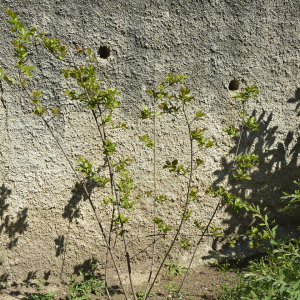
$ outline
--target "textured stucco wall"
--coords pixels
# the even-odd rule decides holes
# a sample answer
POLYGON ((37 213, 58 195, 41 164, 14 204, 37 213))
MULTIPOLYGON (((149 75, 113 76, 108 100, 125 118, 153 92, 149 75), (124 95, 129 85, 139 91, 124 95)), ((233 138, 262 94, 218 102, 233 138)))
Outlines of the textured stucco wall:
MULTIPOLYGON (((239 0, 223 1, 150 1, 102 1, 58 1, 0 0, 0 65, 10 72, 14 72, 10 28, 4 10, 7 6, 18 14, 28 27, 36 24, 69 46, 91 47, 95 52, 102 45, 110 47, 112 55, 106 60, 99 58, 99 76, 104 86, 115 87, 121 92, 119 119, 127 123, 129 128, 127 132, 114 132, 113 136, 120 146, 120 150, 134 158, 132 169, 138 193, 142 193, 143 197, 132 216, 128 226, 136 229, 129 235, 131 256, 137 253, 150 243, 151 239, 134 239, 134 237, 152 234, 150 222, 152 212, 151 199, 144 197, 145 191, 153 186, 152 171, 152 152, 139 143, 138 136, 149 132, 148 124, 137 119, 140 108, 150 100, 145 91, 155 86, 169 71, 188 75, 186 82, 196 97, 194 109, 203 109, 207 114, 205 124, 217 146, 204 152, 202 156, 207 162, 193 182, 201 189, 201 200, 191 204, 195 217, 206 223, 218 200, 203 195, 206 188, 225 181, 235 142, 222 132, 222 128, 237 120, 234 113, 238 107, 227 85, 235 78, 242 88, 254 82, 261 90, 260 96, 249 104, 248 109, 261 122, 260 133, 252 133, 242 140, 242 151, 256 152, 260 159, 259 170, 255 169, 253 181, 234 187, 233 191, 274 212, 280 207, 282 190, 292 192, 292 180, 299 178, 299 108, 300 94, 299 77, 300 1, 254 1, 239 0)), ((50 271, 54 279, 72 273, 74 268, 93 256, 103 263, 105 247, 89 204, 83 198, 83 193, 62 154, 40 120, 33 115, 24 95, 15 89, 5 86, 3 97, 4 106, 0 102, 0 170, 2 190, 0 213, 2 276, 8 274, 10 281, 19 281, 34 275, 40 277, 50 271)), ((52 126, 74 165, 78 153, 91 159, 100 167, 103 163, 103 156, 99 147, 99 141, 91 113, 80 105, 60 96, 74 84, 63 79, 58 71, 65 65, 51 58, 43 49, 33 47, 30 62, 36 67, 30 89, 43 89, 44 104, 60 106, 62 113, 52 121, 52 126)), ((187 159, 186 130, 179 121, 170 120, 165 128, 159 125, 158 148, 161 166, 166 157, 175 158, 179 156, 184 163, 187 159)), ((179 205, 184 197, 185 179, 172 176, 159 169, 159 192, 167 194, 169 199, 158 211, 175 228, 179 223, 181 212, 179 205)), ((251 220, 247 214, 233 214, 230 209, 219 210, 214 223, 228 233, 245 231, 251 220)), ((197 255, 196 265, 211 255, 210 249, 221 249, 225 254, 244 253, 248 244, 242 243, 231 249, 208 237, 197 255)), ((107 231, 109 227, 107 220, 110 214, 101 206, 103 191, 94 189, 93 198, 107 231)), ((297 223, 297 216, 284 216, 276 218, 289 232, 297 223)), ((151 252, 150 248, 133 258, 134 262, 148 260, 151 252)), ((181 252, 182 262, 186 263, 192 249, 181 252)), ((186 224, 183 230, 187 233, 194 233, 193 226, 186 224)), ((180 247, 176 246, 172 254, 175 258, 179 256, 180 247)), ((159 242, 159 249, 164 250, 167 240, 159 242)), ((117 251, 117 256, 124 261, 124 255, 117 251)))

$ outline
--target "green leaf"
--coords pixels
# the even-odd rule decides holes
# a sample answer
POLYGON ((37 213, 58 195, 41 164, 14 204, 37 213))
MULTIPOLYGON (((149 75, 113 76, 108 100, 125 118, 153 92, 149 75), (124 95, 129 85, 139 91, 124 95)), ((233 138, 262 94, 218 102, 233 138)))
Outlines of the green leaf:
POLYGON ((108 155, 111 156, 115 151, 116 144, 111 142, 107 139, 104 139, 103 143, 103 147, 104 149, 103 153, 108 155))
POLYGON ((219 231, 223 229, 219 228, 215 227, 216 226, 212 224, 209 228, 211 229, 214 236, 217 237, 223 236, 223 233, 219 232, 219 231))
POLYGON ((34 114, 41 115, 45 113, 46 113, 46 108, 44 108, 40 106, 36 106, 33 110, 34 114))
POLYGON ((86 295, 82 296, 79 300, 84 300, 90 298, 90 295, 86 295))
POLYGON ((150 139, 146 133, 144 136, 139 136, 139 139, 144 142, 145 146, 150 147, 148 148, 154 147, 155 143, 152 141, 150 139))
POLYGON ((245 87, 244 92, 240 93, 235 93, 237 94, 233 97, 231 98, 237 98, 241 100, 243 104, 252 97, 256 98, 259 92, 260 92, 258 88, 258 87, 253 84, 251 85, 249 85, 246 89, 245 87))
POLYGON ((191 245, 189 244, 189 240, 184 239, 180 239, 180 243, 182 248, 185 249, 189 248, 191 245))
POLYGON ((197 166, 201 165, 205 163, 205 161, 200 159, 196 159, 196 164, 197 166))
POLYGON ((156 197, 156 201, 162 202, 167 200, 167 196, 165 195, 159 195, 156 197))
POLYGON ((251 117, 246 119, 248 120, 245 122, 244 123, 248 129, 252 132, 254 131, 258 131, 259 123, 256 122, 256 117, 251 117))
POLYGON ((183 83, 184 79, 188 76, 184 75, 180 75, 168 73, 166 77, 165 76, 165 81, 168 82, 170 86, 174 85, 176 83, 183 83))
POLYGON ((149 190, 148 190, 147 189, 146 194, 148 197, 153 193, 153 191, 149 190))
POLYGON ((52 109, 51 107, 51 110, 54 115, 58 115, 58 114, 61 110, 62 109, 58 109, 53 107, 52 109))
POLYGON ((234 125, 230 125, 229 128, 227 128, 223 129, 223 131, 228 133, 228 135, 238 136, 238 135, 240 131, 237 127, 236 129, 234 125))
POLYGON ((201 111, 203 110, 200 110, 195 113, 195 118, 199 119, 200 120, 205 120, 201 117, 203 117, 207 115, 201 111))
POLYGON ((204 229, 205 231, 205 227, 206 226, 202 225, 202 222, 195 219, 194 218, 194 223, 196 227, 203 231, 204 229))

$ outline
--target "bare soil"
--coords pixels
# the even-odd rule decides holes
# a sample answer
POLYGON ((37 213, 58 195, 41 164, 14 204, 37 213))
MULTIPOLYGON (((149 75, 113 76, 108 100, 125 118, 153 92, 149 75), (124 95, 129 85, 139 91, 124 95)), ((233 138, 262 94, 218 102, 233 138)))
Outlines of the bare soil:
MULTIPOLYGON (((238 277, 235 270, 232 267, 225 271, 223 267, 212 266, 200 266, 193 269, 188 275, 182 290, 181 292, 183 297, 182 299, 190 300, 195 299, 215 299, 222 287, 222 285, 227 286, 232 286, 236 284, 238 277)), ((158 279, 154 288, 155 293, 150 299, 152 300, 161 299, 173 299, 172 292, 180 283, 184 276, 176 276, 172 278, 164 271, 158 279)), ((1 290, 0 295, 0 300, 27 300, 30 294, 38 292, 36 284, 38 280, 33 280, 32 282, 10 286, 1 290)), ((58 291, 53 299, 66 300, 69 289, 67 282, 62 282, 59 284, 55 284, 45 281, 44 285, 43 292, 47 292, 58 291)), ((108 276, 109 289, 112 300, 121 300, 125 299, 115 274, 108 276)), ((134 271, 132 275, 135 283, 137 283, 136 287, 136 291, 144 291, 148 277, 148 268, 144 268, 140 266, 139 271, 134 271)), ((128 277, 125 272, 122 277, 129 294, 130 290, 128 277)), ((91 295, 90 300, 107 299, 106 296, 98 295, 91 295)), ((97 276, 104 278, 104 277, 101 271, 97 276)), ((113 274, 112 270, 109 274, 113 274)))

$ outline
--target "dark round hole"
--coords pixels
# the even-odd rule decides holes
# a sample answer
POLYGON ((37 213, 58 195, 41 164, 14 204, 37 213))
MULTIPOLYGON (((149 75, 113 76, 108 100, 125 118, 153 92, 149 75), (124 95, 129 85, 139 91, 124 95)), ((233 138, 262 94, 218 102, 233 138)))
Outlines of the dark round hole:
POLYGON ((234 91, 238 90, 239 88, 239 81, 235 80, 232 80, 229 84, 229 90, 234 91))
POLYGON ((98 53, 100 57, 100 58, 107 59, 110 55, 110 49, 106 46, 101 46, 98 51, 98 53))

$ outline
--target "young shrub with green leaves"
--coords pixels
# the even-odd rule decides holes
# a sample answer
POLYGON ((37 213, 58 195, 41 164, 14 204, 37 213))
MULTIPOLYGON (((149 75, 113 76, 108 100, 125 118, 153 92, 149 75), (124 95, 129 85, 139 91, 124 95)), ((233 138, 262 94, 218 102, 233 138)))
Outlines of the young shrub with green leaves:
POLYGON ((261 242, 269 242, 270 247, 264 247, 266 254, 255 260, 251 261, 245 274, 240 274, 240 280, 237 286, 233 288, 228 288, 224 285, 217 299, 224 300, 234 299, 249 300, 251 299, 264 300, 287 299, 296 300, 300 299, 300 239, 293 239, 286 236, 276 241, 276 231, 277 225, 272 227, 268 224, 268 215, 261 215, 259 207, 249 206, 249 208, 262 223, 259 224, 262 229, 261 231, 256 228, 251 228, 248 235, 255 238, 250 243, 251 247, 262 247, 261 242))
MULTIPOLYGON (((39 30, 38 26, 35 26, 26 31, 23 23, 19 21, 18 15, 7 8, 5 11, 11 17, 8 21, 12 26, 11 31, 17 36, 12 44, 14 47, 16 62, 15 66, 18 70, 17 79, 13 79, 7 75, 1 67, 1 84, 4 82, 15 85, 21 89, 28 100, 33 106, 33 113, 41 118, 47 129, 53 137, 56 143, 63 153, 71 168, 77 177, 78 181, 82 183, 85 193, 90 203, 99 225, 104 240, 107 246, 108 250, 113 262, 126 298, 128 297, 119 273, 119 269, 110 245, 112 231, 116 232, 123 237, 127 259, 128 267, 130 271, 130 258, 129 260, 124 224, 128 221, 129 217, 125 217, 121 211, 121 207, 131 210, 136 202, 129 202, 128 198, 132 187, 132 181, 127 168, 131 158, 116 158, 114 163, 111 157, 116 152, 116 144, 110 140, 107 130, 126 130, 126 124, 113 121, 112 117, 114 110, 119 108, 119 102, 116 97, 119 94, 116 89, 110 89, 102 90, 96 77, 96 55, 89 49, 81 49, 77 47, 74 51, 61 44, 59 40, 53 37, 48 38, 45 32, 39 30), (28 87, 32 74, 33 66, 28 65, 27 60, 28 51, 27 44, 36 43, 47 49, 54 58, 64 61, 70 65, 60 71, 65 78, 71 78, 76 80, 77 86, 81 91, 76 90, 66 90, 64 96, 68 97, 72 100, 81 102, 83 106, 88 107, 91 111, 97 126, 103 153, 106 157, 108 164, 108 171, 109 177, 98 174, 93 167, 93 163, 81 156, 78 157, 78 166, 76 171, 66 152, 57 138, 55 133, 49 123, 61 110, 54 107, 51 110, 53 116, 49 118, 47 108, 42 106, 41 102, 43 96, 42 91, 30 91, 28 87), (108 240, 100 220, 96 212, 95 206, 86 187, 86 182, 79 177, 78 173, 84 174, 86 180, 92 180, 101 187, 104 187, 109 181, 111 185, 111 194, 108 199, 115 199, 112 216, 115 212, 115 206, 117 209, 117 217, 111 220, 112 225, 110 231, 108 240), (80 66, 80 58, 85 54, 84 64, 80 66), (115 230, 114 227, 121 227, 120 231, 115 230)), ((131 276, 131 272, 129 272, 133 296, 135 293, 131 276)))
MULTIPOLYGON (((190 94, 190 89, 183 84, 186 75, 168 74, 163 81, 162 80, 156 89, 148 90, 148 94, 152 97, 152 108, 150 109, 144 106, 141 112, 141 119, 149 119, 153 125, 152 141, 149 133, 139 137, 143 141, 145 146, 153 149, 154 173, 153 218, 154 222, 157 226, 158 230, 162 232, 164 237, 173 229, 175 229, 175 234, 154 277, 153 281, 148 292, 148 287, 150 283, 155 259, 156 229, 154 225, 153 240, 153 251, 152 262, 148 282, 145 291, 145 295, 144 300, 149 295, 159 274, 162 269, 169 254, 176 242, 184 222, 188 222, 192 214, 192 210, 189 207, 189 202, 197 200, 198 188, 192 185, 193 180, 197 169, 201 170, 201 165, 206 162, 198 155, 202 149, 213 147, 214 143, 204 135, 208 128, 203 128, 200 123, 204 121, 205 113, 200 110, 194 113, 191 112, 194 96, 190 94), (157 159, 156 155, 157 139, 157 125, 161 116, 180 118, 180 122, 186 127, 187 139, 189 142, 189 164, 185 166, 181 157, 182 153, 177 153, 178 158, 174 157, 166 160, 162 168, 168 170, 174 176, 181 176, 187 178, 187 188, 185 194, 185 201, 178 206, 183 210, 178 228, 174 228, 166 223, 163 219, 156 216, 157 210, 163 210, 163 205, 160 200, 168 201, 167 197, 157 195, 156 170, 157 159), (177 91, 176 86, 179 86, 177 91)), ((189 240, 181 238, 179 240, 181 248, 186 249, 190 247, 189 240)))
MULTIPOLYGON (((249 100, 258 96, 259 90, 255 85, 250 85, 249 87, 245 88, 243 92, 237 93, 233 98, 239 99, 241 102, 241 110, 237 112, 238 115, 241 120, 240 124, 238 128, 233 125, 231 125, 223 130, 229 135, 238 138, 234 159, 234 165, 228 177, 227 183, 224 187, 220 186, 217 190, 212 187, 207 190, 205 194, 211 194, 215 197, 219 197, 219 201, 207 225, 203 226, 201 222, 202 221, 194 220, 195 226, 202 231, 202 232, 195 248, 186 273, 179 287, 178 296, 194 259, 199 246, 205 234, 210 230, 214 237, 218 237, 223 236, 221 229, 212 224, 212 222, 222 202, 224 202, 237 212, 244 208, 244 209, 249 210, 250 208, 248 202, 243 200, 226 190, 230 179, 239 180, 252 180, 248 173, 250 168, 254 166, 254 161, 258 161, 258 157, 254 154, 244 154, 238 155, 242 136, 246 128, 250 131, 258 131, 258 124, 255 117, 246 118, 250 115, 246 111, 246 105, 249 100)), ((205 129, 201 130, 197 129, 191 133, 196 137, 199 144, 203 143, 203 133, 205 129)), ((236 243, 236 239, 240 237, 239 235, 232 238, 229 237, 227 240, 230 245, 234 245, 236 243)), ((206 145, 210 147, 210 142, 206 145)))
MULTIPOLYGON (((68 162, 77 179, 82 185, 97 220, 104 242, 107 247, 105 279, 107 297, 110 297, 107 285, 107 269, 109 254, 112 260, 126 299, 130 299, 121 279, 119 269, 112 248, 113 237, 122 239, 124 244, 124 251, 127 262, 128 272, 132 294, 135 299, 137 298, 132 279, 131 262, 128 250, 127 235, 127 224, 141 195, 133 199, 130 192, 135 189, 129 168, 132 161, 132 157, 126 157, 117 152, 118 146, 112 137, 112 132, 116 130, 127 130, 127 125, 115 119, 115 111, 121 107, 118 98, 119 92, 115 89, 110 88, 102 89, 97 78, 97 62, 96 55, 89 49, 81 49, 77 46, 73 49, 69 49, 54 37, 50 38, 36 26, 27 30, 16 14, 7 8, 6 12, 10 17, 9 22, 12 26, 15 39, 13 43, 16 61, 15 67, 19 71, 15 78, 11 77, 0 67, 0 83, 14 85, 22 90, 32 107, 33 113, 42 120, 44 124, 49 131, 68 162), (49 109, 42 104, 43 92, 39 90, 30 91, 28 87, 34 68, 28 64, 28 48, 31 43, 36 43, 47 49, 52 57, 64 61, 66 67, 60 71, 63 76, 76 82, 73 88, 67 89, 63 95, 74 101, 78 101, 85 107, 89 109, 96 125, 100 148, 107 163, 104 169, 100 172, 98 168, 94 167, 94 163, 81 155, 78 156, 77 167, 75 168, 50 125, 51 120, 60 113, 60 109, 55 107, 49 109), (108 236, 104 231, 102 223, 98 216, 93 202, 86 186, 88 181, 93 181, 99 188, 111 190, 103 199, 103 205, 112 216, 107 221, 110 225, 108 236)), ((200 220, 192 219, 193 213, 189 206, 190 202, 197 200, 198 187, 192 185, 196 170, 201 171, 202 166, 205 162, 199 154, 203 149, 213 147, 215 143, 207 137, 207 129, 202 124, 206 115, 202 110, 191 112, 194 97, 189 88, 184 85, 185 75, 168 74, 156 89, 148 90, 148 94, 152 97, 152 108, 143 107, 140 115, 141 119, 149 119, 153 124, 153 132, 138 136, 145 147, 153 149, 154 173, 154 188, 146 193, 148 197, 153 197, 153 249, 152 262, 147 285, 144 294, 144 299, 151 295, 151 291, 161 270, 165 266, 165 262, 179 237, 184 222, 193 222, 196 228, 202 231, 183 281, 175 293, 179 294, 199 246, 204 236, 208 231, 216 237, 221 236, 221 229, 211 223, 220 205, 220 200, 208 223, 204 226, 200 220), (168 224, 166 220, 157 216, 155 211, 163 210, 163 203, 169 199, 164 195, 157 195, 157 176, 156 172, 157 162, 157 123, 162 116, 176 118, 180 117, 186 129, 189 148, 189 164, 182 160, 180 152, 176 157, 169 157, 161 167, 172 175, 187 178, 184 203, 178 204, 178 213, 181 217, 180 225, 176 228, 168 224), (155 248, 157 235, 156 228, 166 238, 172 229, 175 233, 172 239, 150 287, 156 253, 155 248)), ((233 124, 223 130, 230 135, 238 137, 235 158, 235 165, 229 177, 238 180, 250 180, 249 170, 259 158, 254 154, 242 154, 238 155, 240 142, 245 129, 256 132, 259 125, 254 117, 247 114, 245 106, 250 97, 256 97, 259 91, 256 86, 252 85, 234 97, 241 100, 242 107, 238 114, 241 120, 241 125, 237 129, 233 124)), ((251 207, 244 201, 228 192, 226 186, 216 189, 210 188, 207 193, 220 198, 237 212, 243 208, 253 210, 258 215, 257 208, 251 207)), ((69 297, 82 297, 87 297, 89 287, 71 277, 70 287, 75 292, 69 297)), ((271 233, 267 231, 259 234, 253 229, 254 234, 261 240, 267 239, 271 233)), ((188 238, 182 238, 178 240, 183 249, 189 248, 190 244, 188 238)), ((99 286, 103 287, 102 283, 92 281, 94 285, 99 286)))

